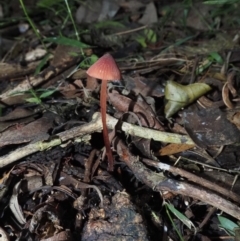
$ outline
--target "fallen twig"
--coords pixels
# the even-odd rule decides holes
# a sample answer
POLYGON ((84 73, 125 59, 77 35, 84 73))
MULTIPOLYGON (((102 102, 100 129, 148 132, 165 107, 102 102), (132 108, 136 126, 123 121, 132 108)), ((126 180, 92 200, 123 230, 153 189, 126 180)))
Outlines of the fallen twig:
POLYGON ((177 167, 171 166, 167 164, 159 162, 159 163, 147 159, 143 159, 143 162, 147 164, 148 165, 153 166, 162 170, 165 171, 171 172, 171 173, 179 175, 182 177, 187 178, 187 180, 195 183, 221 194, 237 203, 240 203, 240 197, 238 194, 234 193, 230 190, 220 186, 213 182, 209 181, 194 174, 177 167))
MULTIPOLYGON (((80 138, 95 132, 100 132, 102 129, 102 123, 100 113, 96 112, 93 117, 92 121, 88 123, 57 134, 55 138, 50 138, 53 140, 47 141, 41 141, 29 144, 23 147, 19 148, 8 154, 0 157, 0 168, 10 164, 22 158, 34 153, 48 149, 52 148, 52 147, 60 145, 65 142, 73 139, 80 138)), ((122 122, 121 126, 121 130, 125 132, 126 134, 154 140, 169 143, 181 143, 190 144, 190 145, 194 144, 190 137, 183 135, 176 134, 164 132, 143 127, 124 122, 122 122)), ((107 115, 107 127, 110 129, 114 129, 114 128, 118 121, 119 120, 115 118, 107 115)))
POLYGON ((203 188, 176 180, 168 178, 167 177, 164 181, 164 177, 159 174, 152 171, 143 165, 138 159, 138 157, 134 156, 130 153, 128 149, 120 139, 116 144, 118 154, 121 158, 128 166, 132 170, 134 174, 140 181, 156 191, 168 191, 177 194, 188 196, 202 201, 215 207, 236 218, 240 220, 240 207, 216 194, 211 191, 202 189, 203 188))

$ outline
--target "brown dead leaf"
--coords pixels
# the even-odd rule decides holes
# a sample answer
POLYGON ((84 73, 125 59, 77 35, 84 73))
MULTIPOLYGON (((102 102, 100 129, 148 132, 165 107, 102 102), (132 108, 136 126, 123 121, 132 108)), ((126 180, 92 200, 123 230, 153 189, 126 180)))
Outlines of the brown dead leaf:
POLYGON ((28 65, 24 67, 19 64, 12 64, 4 63, 0 63, 0 80, 5 80, 9 79, 13 80, 19 77, 23 78, 22 77, 30 74, 34 72, 39 64, 41 62, 39 61, 35 61, 37 62, 32 62, 28 64, 28 65))
POLYGON ((151 140, 149 139, 145 139, 133 136, 132 137, 132 142, 136 147, 145 157, 152 158, 151 144, 151 140))
POLYGON ((162 156, 171 155, 185 151, 193 148, 195 145, 182 144, 178 144, 172 143, 164 147, 159 150, 159 155, 162 156))
POLYGON ((234 79, 236 74, 235 71, 231 71, 227 76, 228 88, 234 98, 237 97, 237 91, 235 87, 234 86, 234 79))
POLYGON ((160 84, 159 83, 158 79, 154 78, 150 79, 151 78, 146 79, 145 77, 141 76, 137 76, 133 77, 129 76, 124 76, 124 80, 126 88, 129 90, 133 91, 136 95, 139 94, 143 95, 144 96, 149 96, 160 97, 164 96, 164 87, 160 84))
POLYGON ((86 89, 94 91, 95 90, 99 87, 99 85, 97 79, 89 76, 87 76, 86 89))
POLYGON ((203 109, 201 110, 192 112, 192 111, 186 112, 184 113, 185 119, 185 128, 188 134, 191 138, 199 147, 206 148, 210 146, 218 145, 216 146, 228 145, 240 142, 240 132, 234 124, 233 124, 227 119, 226 114, 218 109, 203 109))
POLYGON ((75 72, 71 74, 71 79, 84 79, 88 77, 87 73, 86 75, 86 70, 80 68, 80 69, 73 71, 75 72))
POLYGON ((148 108, 143 108, 143 107, 138 104, 140 103, 135 102, 129 98, 125 96, 119 94, 118 92, 114 91, 112 93, 108 93, 109 98, 111 103, 117 110, 118 111, 126 113, 127 112, 134 112, 139 118, 143 126, 148 127, 150 127, 156 129, 163 130, 162 126, 160 124, 156 118, 155 118, 151 109, 149 105, 148 108))
POLYGON ((0 117, 0 122, 13 120, 27 117, 31 116, 35 114, 33 111, 22 108, 17 108, 15 109, 11 112, 8 114, 4 116, 0 117))
POLYGON ((34 115, 37 114, 33 111, 22 108, 16 108, 11 112, 4 116, 0 117, 0 132, 14 125, 25 124, 30 122, 34 120, 34 115))
POLYGON ((228 82, 226 82, 223 87, 222 90, 222 96, 224 104, 230 109, 233 109, 234 106, 233 105, 231 101, 230 102, 229 93, 228 82))
POLYGON ((79 97, 81 95, 82 91, 81 89, 77 89, 76 86, 70 83, 71 84, 65 85, 67 86, 59 87, 60 94, 61 93, 65 98, 69 99, 69 98, 71 99, 75 97, 79 97))
POLYGON ((8 128, 15 125, 16 126, 17 126, 29 123, 33 121, 34 121, 34 116, 32 116, 28 117, 19 119, 11 120, 13 121, 8 121, 0 122, 0 132, 2 132, 8 128))
POLYGON ((235 126, 236 124, 236 126, 240 131, 240 112, 237 111, 233 113, 228 113, 228 120, 234 124, 235 126))
POLYGON ((17 127, 12 127, 9 129, 3 132, 0 138, 0 147, 7 145, 13 144, 17 144, 29 142, 35 140, 43 140, 49 137, 48 131, 51 127, 52 129, 53 119, 54 121, 53 115, 48 115, 50 116, 45 116, 33 122, 22 127, 21 126, 17 127))
POLYGON ((66 62, 73 58, 70 53, 73 52, 78 52, 79 50, 78 48, 66 45, 58 45, 56 49, 55 50, 54 56, 52 62, 51 60, 51 65, 55 67, 62 63, 66 62))

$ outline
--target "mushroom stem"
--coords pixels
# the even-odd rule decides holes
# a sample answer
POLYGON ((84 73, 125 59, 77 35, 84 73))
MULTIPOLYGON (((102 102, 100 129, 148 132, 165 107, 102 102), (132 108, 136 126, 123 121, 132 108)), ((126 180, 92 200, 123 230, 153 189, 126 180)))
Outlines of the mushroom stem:
POLYGON ((101 88, 100 99, 101 112, 103 129, 103 137, 106 150, 106 153, 108 161, 108 169, 109 171, 113 171, 113 157, 112 152, 110 147, 110 143, 108 133, 106 122, 106 118, 107 104, 106 105, 107 99, 107 80, 102 80, 101 88))

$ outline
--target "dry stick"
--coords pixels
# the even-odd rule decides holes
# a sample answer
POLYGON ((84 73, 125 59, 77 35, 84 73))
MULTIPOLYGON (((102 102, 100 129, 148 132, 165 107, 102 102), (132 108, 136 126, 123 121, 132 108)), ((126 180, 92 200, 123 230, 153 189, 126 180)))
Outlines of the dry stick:
POLYGON ((172 172, 170 173, 181 175, 179 176, 187 178, 190 181, 202 185, 200 186, 205 187, 219 193, 232 200, 238 203, 240 203, 240 197, 238 194, 234 193, 230 190, 224 188, 210 181, 204 179, 182 169, 175 167, 169 165, 164 163, 158 163, 144 158, 143 161, 145 163, 148 165, 153 166, 162 170, 172 172))
POLYGON ((215 207, 211 207, 210 211, 209 209, 207 215, 204 217, 203 221, 199 224, 198 229, 200 229, 201 230, 205 224, 209 221, 210 217, 214 214, 217 209, 215 207))
POLYGON ((101 107, 101 111, 103 130, 103 137, 106 150, 106 154, 108 159, 108 167, 109 171, 113 171, 113 157, 111 149, 110 144, 108 133, 108 131, 106 123, 106 115, 107 107, 106 109, 107 95, 107 80, 102 80, 101 89, 100 99, 101 107))
MULTIPOLYGON (((100 113, 96 112, 93 116, 92 121, 88 123, 57 134, 51 141, 46 141, 42 142, 42 141, 31 143, 23 147, 17 149, 10 153, 0 157, 0 168, 10 164, 22 158, 39 151, 43 151, 51 148, 55 146, 58 146, 67 141, 77 138, 77 137, 82 138, 92 133, 102 131, 102 121, 100 113)), ((195 143, 187 136, 176 134, 164 132, 134 125, 126 122, 122 122, 121 129, 123 131, 128 135, 132 135, 140 137, 168 143, 179 143, 179 144, 183 143, 191 145, 195 143)), ((107 115, 107 126, 110 130, 114 128, 118 121, 116 118, 107 115)))
POLYGON ((144 166, 138 159, 138 157, 134 156, 130 153, 128 149, 120 139, 117 144, 117 153, 133 172, 134 174, 140 181, 156 191, 168 191, 177 194, 188 196, 202 201, 213 206, 218 208, 228 214, 240 220, 240 208, 236 205, 231 202, 226 200, 220 196, 211 192, 212 191, 205 190, 197 186, 179 181, 172 179, 168 179, 170 178, 164 180, 164 177, 159 174, 152 171, 144 166))

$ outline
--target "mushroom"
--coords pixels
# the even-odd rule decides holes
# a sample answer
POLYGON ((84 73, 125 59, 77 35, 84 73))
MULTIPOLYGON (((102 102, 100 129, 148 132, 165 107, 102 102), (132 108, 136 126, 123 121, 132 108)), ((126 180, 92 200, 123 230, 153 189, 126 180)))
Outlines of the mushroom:
POLYGON ((119 69, 115 61, 111 55, 109 54, 105 54, 94 63, 87 71, 88 75, 97 79, 101 79, 102 81, 101 89, 100 94, 100 101, 101 111, 103 130, 103 137, 106 150, 106 153, 108 161, 108 169, 109 171, 113 171, 113 157, 112 152, 110 147, 110 143, 108 135, 108 132, 106 124, 106 113, 107 105, 106 107, 107 97, 107 81, 116 80, 120 80, 121 76, 119 69))

